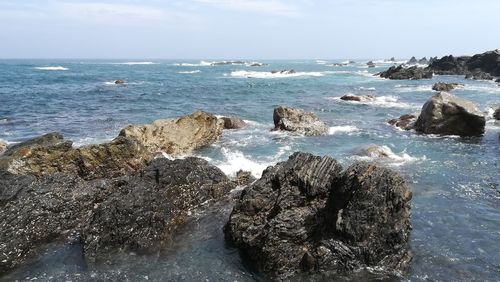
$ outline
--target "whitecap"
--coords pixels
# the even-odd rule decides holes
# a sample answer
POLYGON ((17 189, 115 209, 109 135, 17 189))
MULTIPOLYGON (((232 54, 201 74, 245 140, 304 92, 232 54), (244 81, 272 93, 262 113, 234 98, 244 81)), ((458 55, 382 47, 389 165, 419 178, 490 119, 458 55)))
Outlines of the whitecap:
POLYGON ((40 70, 59 71, 64 71, 68 70, 68 68, 61 66, 49 66, 47 67, 35 67, 35 69, 40 70))
POLYGON ((149 61, 144 61, 140 62, 139 61, 135 62, 129 62, 117 63, 113 63, 111 64, 120 65, 152 65, 156 64, 156 63, 149 61))
POLYGON ((195 70, 191 71, 180 71, 177 73, 182 74, 194 74, 199 73, 202 71, 200 70, 195 70))
MULTIPOLYGON (((328 97, 325 99, 334 100, 343 103, 358 105, 369 105, 377 107, 395 108, 399 108, 412 109, 420 108, 420 106, 409 104, 410 103, 399 102, 398 97, 394 96, 375 96, 373 100, 359 101, 349 101, 341 100, 340 97, 328 97)), ((347 93, 351 96, 353 94, 347 93)))
POLYGON ((350 133, 359 131, 359 128, 349 125, 345 125, 341 126, 333 126, 329 128, 329 135, 334 135, 338 133, 350 133))
POLYGON ((351 157, 357 160, 368 161, 379 161, 386 162, 391 165, 395 165, 397 166, 414 162, 418 161, 422 161, 426 160, 426 156, 419 157, 415 157, 411 156, 404 151, 400 152, 399 154, 395 153, 386 145, 381 145, 383 146, 369 146, 361 150, 359 154, 351 157), (373 147, 376 149, 374 150, 369 150, 367 149, 373 147))
POLYGON ((247 71, 242 70, 238 71, 234 71, 230 73, 230 76, 234 77, 243 78, 282 78, 295 77, 308 76, 317 77, 324 76, 324 74, 320 72, 280 72, 282 71, 274 72, 267 72, 247 71))
POLYGON ((408 92, 432 92, 432 85, 401 85, 397 84, 399 85, 395 85, 396 91, 405 93, 408 92))
POLYGON ((327 62, 323 60, 316 60, 316 63, 320 65, 325 65, 327 62))

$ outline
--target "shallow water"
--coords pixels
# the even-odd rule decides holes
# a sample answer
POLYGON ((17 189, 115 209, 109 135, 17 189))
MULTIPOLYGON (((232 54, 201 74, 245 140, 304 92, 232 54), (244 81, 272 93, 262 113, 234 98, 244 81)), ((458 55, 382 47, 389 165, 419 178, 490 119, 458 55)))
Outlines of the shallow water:
MULTIPOLYGON (((434 93, 431 89, 432 84, 439 81, 459 82, 465 85, 451 93, 472 100, 483 112, 488 112, 491 106, 500 103, 500 87, 491 82, 465 80, 457 76, 438 76, 431 80, 413 81, 391 81, 370 76, 390 66, 382 63, 377 68, 367 69, 364 61, 344 67, 330 65, 345 60, 320 61, 264 61, 269 65, 260 67, 241 65, 212 66, 197 61, 109 61, 3 60, 0 64, 0 139, 14 142, 52 131, 60 131, 77 146, 109 140, 115 137, 121 128, 130 123, 148 123, 155 119, 179 116, 200 109, 219 115, 237 115, 248 121, 249 126, 242 130, 225 132, 221 140, 195 154, 208 160, 230 175, 241 169, 250 170, 257 177, 265 167, 287 158, 292 152, 300 150, 320 155, 330 155, 346 166, 359 158, 353 155, 362 147, 372 144, 388 146, 392 154, 381 162, 402 173, 413 188, 411 245, 415 256, 405 280, 462 280, 496 281, 500 275, 500 122, 488 120, 485 137, 479 138, 425 136, 398 130, 386 124, 387 120, 407 113, 418 112, 425 101, 434 93), (316 112, 331 127, 329 136, 304 137, 283 133, 270 132, 273 107, 284 104, 316 112), (338 97, 348 93, 359 95, 371 94, 378 97, 374 102, 362 104, 342 101, 338 97), (272 74, 270 70, 295 69, 297 73, 290 75, 272 74), (114 85, 116 79, 126 79, 126 85, 114 85)), ((207 280, 250 281, 258 279, 240 257, 237 251, 224 244, 221 228, 228 211, 211 214, 192 224, 171 248, 153 256, 141 256, 130 254, 117 254, 110 266, 87 266, 83 269, 62 259, 68 252, 68 246, 51 246, 40 260, 11 274, 10 278, 20 279, 37 277, 46 281, 50 276, 74 280, 113 279, 143 280, 147 278, 177 281, 207 280)))

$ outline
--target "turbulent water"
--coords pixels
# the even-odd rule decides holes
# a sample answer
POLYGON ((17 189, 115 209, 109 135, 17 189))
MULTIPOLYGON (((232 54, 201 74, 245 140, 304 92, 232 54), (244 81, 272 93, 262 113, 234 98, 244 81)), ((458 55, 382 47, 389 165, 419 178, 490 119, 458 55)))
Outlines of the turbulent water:
MULTIPOLYGON (((414 256, 410 271, 401 279, 419 281, 429 280, 496 281, 500 276, 500 123, 491 119, 491 105, 500 104, 500 88, 494 82, 465 80, 457 76, 436 76, 433 80, 411 81, 389 81, 371 75, 390 66, 379 60, 376 68, 366 68, 366 61, 337 66, 343 60, 319 61, 264 61, 265 65, 251 67, 252 63, 216 65, 203 61, 104 61, 0 60, 0 139, 12 143, 52 131, 59 131, 78 146, 106 141, 115 137, 121 128, 130 123, 148 123, 156 119, 180 116, 200 109, 219 115, 236 115, 246 120, 250 126, 242 130, 225 132, 220 142, 195 153, 233 176, 240 169, 251 171, 257 178, 263 169, 285 159, 294 151, 305 151, 320 155, 330 155, 346 165, 357 160, 371 158, 356 156, 360 149, 368 145, 380 145, 388 156, 380 161, 403 174, 413 189, 411 246, 414 256), (474 101, 488 116, 485 136, 480 138, 425 136, 398 130, 388 125, 385 121, 407 113, 418 112, 423 104, 433 93, 430 86, 439 81, 463 83, 464 87, 454 90, 453 94, 474 101), (330 126, 329 135, 320 137, 305 137, 269 131, 273 127, 272 110, 279 105, 298 107, 314 112, 330 126), (363 103, 341 101, 339 97, 346 94, 377 96, 374 101, 363 103), (294 69, 295 73, 272 72, 272 70, 294 69), (124 85, 113 84, 116 79, 126 80, 124 85)), ((253 281, 259 279, 237 251, 224 244, 221 228, 227 217, 229 207, 223 207, 190 224, 176 235, 172 247, 155 255, 115 254, 104 265, 89 265, 81 258, 79 246, 48 246, 46 254, 2 279, 50 279, 89 280, 93 279, 191 281, 253 281)))

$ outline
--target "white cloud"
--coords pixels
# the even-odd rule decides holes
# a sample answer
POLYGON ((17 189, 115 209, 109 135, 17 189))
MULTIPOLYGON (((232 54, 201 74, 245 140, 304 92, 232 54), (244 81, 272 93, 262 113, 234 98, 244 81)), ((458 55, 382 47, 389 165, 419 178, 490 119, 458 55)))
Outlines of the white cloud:
POLYGON ((296 6, 292 5, 276 0, 193 0, 198 3, 209 5, 223 8, 233 10, 265 14, 269 14, 283 16, 296 16, 300 15, 300 11, 296 6))

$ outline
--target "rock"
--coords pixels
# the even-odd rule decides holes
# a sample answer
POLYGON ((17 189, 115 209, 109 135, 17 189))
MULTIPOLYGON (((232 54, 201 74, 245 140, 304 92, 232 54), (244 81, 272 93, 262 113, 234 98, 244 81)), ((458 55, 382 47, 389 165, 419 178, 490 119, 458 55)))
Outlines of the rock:
POLYGON ((432 88, 432 90, 439 91, 443 91, 448 92, 454 89, 459 86, 463 86, 461 84, 457 83, 449 83, 439 82, 435 84, 434 84, 432 88))
POLYGON ((125 80, 115 80, 115 82, 113 83, 118 84, 125 84, 125 80))
POLYGON ((325 123, 320 120, 314 113, 306 112, 302 109, 280 106, 274 109, 273 117, 275 128, 275 130, 282 130, 295 132, 309 136, 322 135, 328 133, 328 128, 325 123))
POLYGON ((180 160, 163 159, 153 160, 149 166, 137 173, 125 175, 117 178, 86 181, 73 174, 55 174, 37 179, 33 176, 18 176, 0 170, 0 224, 1 228, 0 236, 0 273, 4 273, 36 255, 44 249, 44 244, 57 241, 67 241, 68 237, 79 238, 83 246, 86 261, 98 261, 112 250, 121 250, 129 252, 157 252, 159 248, 169 243, 170 235, 189 218, 189 211, 225 198, 235 186, 219 169, 198 158, 188 158, 180 160))
POLYGON ((429 65, 429 69, 433 71, 435 74, 444 75, 465 75, 468 71, 465 63, 471 58, 466 56, 460 57, 456 57, 449 55, 450 56, 445 56, 440 59, 436 59, 429 65))
POLYGON ((157 120, 151 124, 141 125, 130 125, 121 130, 119 135, 125 137, 135 140, 143 146, 153 153, 164 152, 170 155, 190 154, 193 150, 209 145, 218 140, 222 133, 224 126, 224 122, 211 114, 199 111, 192 114, 175 119, 157 120))
POLYGON ((414 65, 418 63, 417 59, 413 56, 407 63, 407 64, 412 65, 414 65))
POLYGON ((135 141, 123 137, 119 137, 108 143, 85 146, 78 148, 73 148, 71 141, 65 140, 61 134, 57 133, 50 133, 39 137, 35 138, 10 147, 4 154, 0 156, 0 170, 4 170, 14 174, 31 174, 37 176, 47 175, 59 172, 73 173, 83 178, 88 179, 107 177, 111 177, 143 168, 152 157, 142 146, 135 141))
POLYGON ((472 102, 452 95, 445 92, 440 92, 434 96, 424 104, 420 115, 415 123, 415 129, 419 132, 429 134, 451 135, 468 136, 480 136, 484 134, 485 120, 484 116, 472 102))
POLYGON ((390 154, 391 153, 392 153, 388 147, 384 146, 373 145, 369 145, 360 149, 357 153, 358 156, 363 156, 377 158, 388 158, 390 154))
POLYGON ((372 101, 376 98, 372 95, 359 96, 353 95, 345 95, 339 98, 342 100, 347 101, 352 101, 363 102, 372 101))
POLYGON ((223 117, 221 118, 223 121, 224 125, 224 129, 240 129, 246 127, 247 124, 240 118, 238 117, 223 117))
POLYGON ((254 176, 248 171, 239 170, 236 175, 235 182, 238 186, 247 186, 254 182, 256 180, 254 176))
POLYGON ((477 54, 471 57, 467 62, 467 68, 472 72, 475 70, 489 74, 489 75, 499 77, 500 75, 500 49, 495 50, 486 52, 481 54, 477 54))
POLYGON ((319 157, 304 153, 295 153, 288 160, 265 170, 261 179, 245 189, 238 200, 224 229, 226 240, 240 249, 269 279, 287 281, 299 274, 305 273, 309 275, 320 274, 325 278, 334 279, 337 275, 352 273, 364 267, 373 267, 385 273, 398 273, 406 269, 411 259, 408 243, 410 228, 410 204, 412 192, 401 176, 395 172, 370 163, 356 163, 343 172, 339 163, 330 157, 319 157))
POLYGON ((493 117, 494 119, 499 120, 500 120, 500 106, 497 106, 495 110, 494 109, 493 117))
POLYGON ((392 125, 400 128, 406 130, 410 130, 414 128, 414 122, 416 121, 417 117, 416 115, 410 114, 406 114, 396 119, 392 119, 387 122, 392 125))
POLYGON ((271 73, 274 74, 295 74, 296 72, 295 70, 291 69, 289 70, 272 70, 271 73))
POLYGON ((428 79, 432 78, 433 74, 431 71, 415 66, 409 67, 405 67, 400 65, 398 66, 392 66, 387 70, 383 72, 376 74, 383 78, 386 78, 396 80, 401 80, 408 79, 413 80, 424 79, 428 79))
POLYGON ((428 61, 428 63, 429 65, 436 61, 437 60, 438 60, 437 56, 435 57, 430 57, 428 61))
POLYGON ((388 61, 395 62, 396 61, 394 57, 390 57, 392 58, 388 61))
POLYGON ((493 80, 494 78, 493 76, 488 73, 475 70, 477 71, 470 72, 465 75, 466 80, 467 79, 480 80, 493 80))
POLYGON ((2 155, 7 149, 7 143, 1 140, 0 141, 0 155, 2 155))
POLYGON ((367 66, 370 68, 377 66, 372 62, 374 61, 369 61, 368 63, 367 61, 367 66))
POLYGON ((476 79, 489 80, 500 76, 500 50, 495 50, 472 56, 473 57, 467 56, 455 57, 451 55, 443 57, 444 58, 434 60, 429 65, 429 69, 433 71, 435 74, 448 75, 465 75, 469 78, 476 79))
POLYGON ((418 64, 428 64, 429 63, 426 57, 424 57, 418 61, 418 64))

